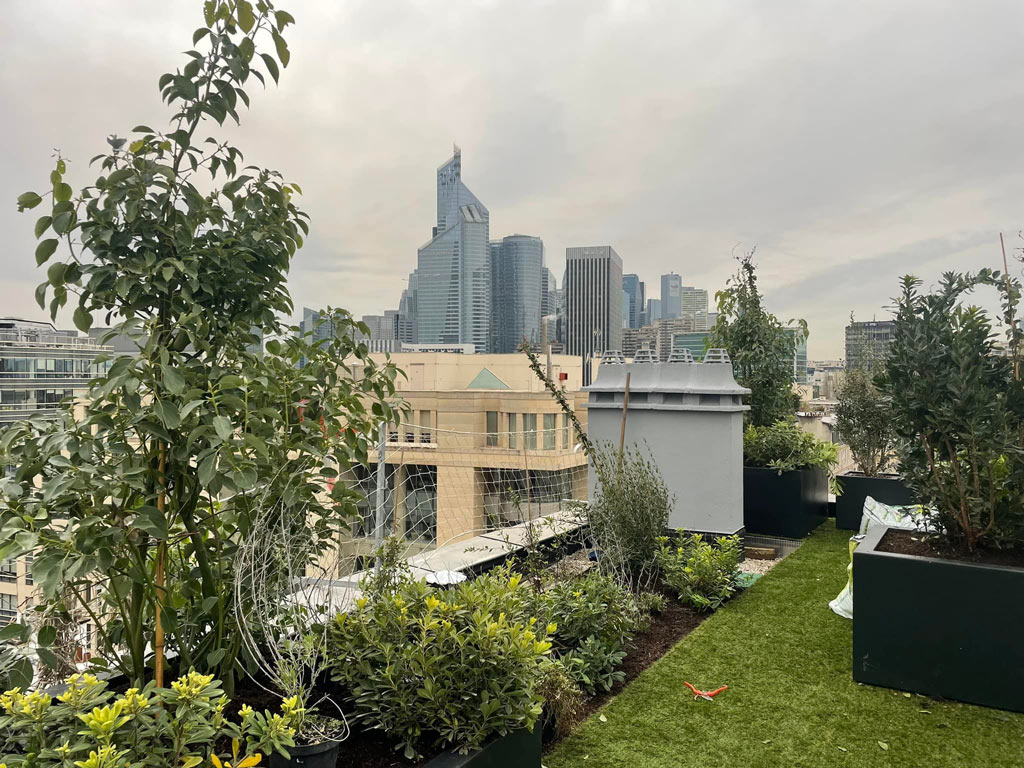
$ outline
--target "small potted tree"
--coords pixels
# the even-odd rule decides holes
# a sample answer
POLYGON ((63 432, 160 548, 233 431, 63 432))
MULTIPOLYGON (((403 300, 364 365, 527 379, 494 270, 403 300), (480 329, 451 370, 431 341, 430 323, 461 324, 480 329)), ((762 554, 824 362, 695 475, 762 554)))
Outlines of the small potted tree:
POLYGON ((739 268, 724 290, 716 294, 719 316, 707 342, 710 347, 727 349, 732 361, 736 382, 751 390, 744 440, 744 526, 747 532, 796 538, 805 536, 826 518, 828 504, 828 472, 835 463, 835 446, 817 441, 812 435, 799 429, 794 420, 799 398, 794 391, 794 348, 796 335, 808 336, 806 322, 787 328, 765 308, 758 288, 752 250, 739 258, 739 268))
POLYGON ((746 530, 751 533, 802 539, 826 519, 830 473, 836 462, 837 449, 834 444, 818 440, 791 420, 781 420, 765 427, 747 426, 744 435, 744 521, 746 530))
POLYGON ((1021 331, 1015 314, 1021 286, 1007 275, 985 270, 973 275, 945 274, 936 293, 919 294, 920 280, 908 275, 904 280, 886 372, 879 382, 892 403, 902 472, 922 506, 929 530, 923 533, 878 527, 870 530, 854 554, 853 573, 856 606, 853 631, 853 676, 856 681, 1024 712, 1024 538, 1024 388, 1021 383, 1020 354, 1021 331), (1001 295, 1007 344, 997 346, 991 320, 984 310, 963 303, 962 295, 980 286, 995 287, 1001 295))
POLYGON ((865 498, 869 496, 885 504, 904 505, 912 503, 912 493, 898 474, 886 472, 894 457, 896 434, 888 402, 874 384, 868 371, 856 368, 849 371, 841 388, 836 413, 836 424, 841 437, 849 447, 858 470, 841 474, 838 483, 842 491, 836 498, 836 522, 838 529, 859 530, 865 498))

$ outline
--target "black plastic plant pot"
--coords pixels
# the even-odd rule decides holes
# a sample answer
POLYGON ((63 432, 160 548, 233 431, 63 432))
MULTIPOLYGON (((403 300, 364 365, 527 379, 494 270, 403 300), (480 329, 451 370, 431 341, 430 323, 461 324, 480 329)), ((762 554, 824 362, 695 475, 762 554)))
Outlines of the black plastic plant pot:
POLYGON ((426 764, 425 768, 540 768, 542 748, 541 741, 541 726, 539 720, 532 731, 521 730, 493 740, 479 750, 464 755, 453 751, 443 753, 426 764))
POLYGON ((895 506, 902 506, 914 503, 912 493, 898 475, 887 474, 871 477, 858 472, 845 473, 838 478, 842 493, 836 497, 836 526, 841 529, 857 531, 860 526, 865 498, 869 496, 882 503, 895 506))
POLYGON ((791 470, 782 472, 770 468, 744 467, 744 486, 743 493, 744 525, 747 533, 798 539, 806 536, 826 519, 828 507, 828 481, 826 473, 820 469, 791 470))
POLYGON ((311 745, 294 746, 288 749, 290 757, 286 758, 275 752, 270 755, 269 768, 335 768, 338 758, 340 742, 331 740, 311 745))
POLYGON ((880 526, 870 529, 853 555, 854 610, 853 629, 853 679, 858 682, 1024 713, 1024 640, 1024 568, 877 551, 878 544, 890 529, 880 526))

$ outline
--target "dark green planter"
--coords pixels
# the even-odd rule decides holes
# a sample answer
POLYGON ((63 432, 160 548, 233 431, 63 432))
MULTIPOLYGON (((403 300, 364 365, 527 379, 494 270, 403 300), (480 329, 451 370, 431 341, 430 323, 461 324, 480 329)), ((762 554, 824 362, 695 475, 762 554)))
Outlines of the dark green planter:
POLYGON ((749 533, 798 539, 806 536, 826 519, 828 504, 828 481, 826 473, 819 469, 792 470, 780 473, 776 470, 768 468, 744 467, 744 493, 743 502, 745 531, 749 533))
POLYGON ((853 555, 854 607, 853 632, 853 679, 859 682, 1024 713, 1024 584, 1024 568, 978 564, 876 551, 887 528, 879 526, 870 530, 853 555))
POLYGON ((296 746, 288 749, 290 757, 286 758, 275 752, 270 755, 269 762, 269 768, 335 768, 338 758, 340 742, 336 741, 328 741, 316 744, 296 746))
POLYGON ((890 474, 873 477, 868 477, 858 472, 844 474, 838 477, 842 493, 836 497, 836 524, 839 529, 859 530, 865 499, 869 496, 884 504, 898 506, 913 504, 912 492, 899 476, 890 474))
POLYGON ((456 752, 446 752, 428 762, 424 768, 541 768, 541 726, 539 720, 532 732, 525 730, 517 731, 491 741, 480 750, 463 755, 456 752))

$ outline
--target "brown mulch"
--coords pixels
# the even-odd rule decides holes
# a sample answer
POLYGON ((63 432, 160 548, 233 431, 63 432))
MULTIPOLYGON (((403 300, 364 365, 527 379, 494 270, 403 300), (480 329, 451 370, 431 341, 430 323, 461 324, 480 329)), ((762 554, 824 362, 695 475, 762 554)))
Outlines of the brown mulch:
MULTIPOLYGON (((711 614, 700 613, 689 607, 681 604, 676 598, 666 595, 668 599, 666 609, 661 615, 652 617, 651 630, 635 637, 627 647, 627 655, 620 670, 625 673, 625 681, 615 684, 609 692, 603 693, 586 700, 581 717, 585 718, 599 709, 618 694, 643 671, 652 665, 663 656, 676 644, 711 614)), ((545 750, 556 743, 545 744, 545 750)))
POLYGON ((990 565, 1024 567, 1024 550, 1007 550, 981 549, 972 552, 952 550, 945 545, 944 541, 933 535, 928 535, 913 531, 894 529, 889 529, 877 546, 878 551, 990 565))

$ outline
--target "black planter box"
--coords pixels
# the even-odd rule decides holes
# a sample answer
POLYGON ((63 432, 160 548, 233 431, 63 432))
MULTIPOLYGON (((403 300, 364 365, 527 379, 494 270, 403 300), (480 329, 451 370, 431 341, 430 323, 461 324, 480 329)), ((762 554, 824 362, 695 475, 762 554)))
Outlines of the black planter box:
POLYGON ((517 731, 491 741, 480 750, 463 755, 456 752, 446 752, 431 760, 426 764, 425 768, 541 768, 541 725, 539 720, 532 731, 523 730, 517 731))
POLYGON ((869 496, 884 504, 898 506, 913 504, 912 492, 898 475, 883 475, 869 478, 861 473, 845 473, 838 478, 842 493, 836 497, 836 524, 839 529, 859 530, 865 499, 869 496))
POLYGON ((769 468, 744 467, 744 487, 743 491, 744 525, 747 533, 777 536, 796 539, 805 537, 826 519, 828 504, 828 481, 826 473, 819 469, 792 470, 782 472, 769 468))
POLYGON ((980 564, 876 551, 887 528, 879 526, 870 530, 853 555, 854 607, 853 632, 853 679, 860 682, 1024 713, 1024 586, 1024 568, 980 564))

